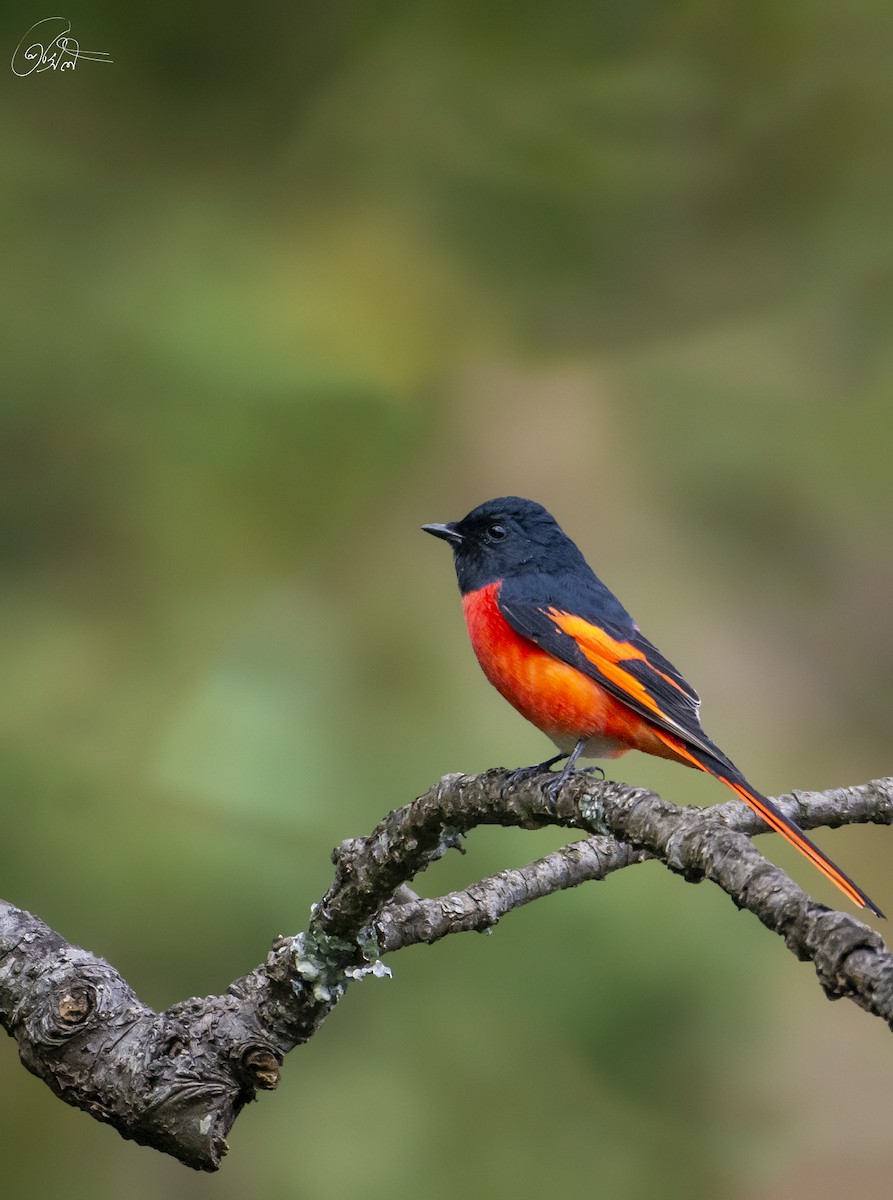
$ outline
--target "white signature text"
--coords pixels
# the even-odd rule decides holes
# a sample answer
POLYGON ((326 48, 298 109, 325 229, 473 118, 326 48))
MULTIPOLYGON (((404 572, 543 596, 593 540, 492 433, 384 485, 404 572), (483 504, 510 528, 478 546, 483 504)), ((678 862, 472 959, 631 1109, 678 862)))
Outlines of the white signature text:
POLYGON ((83 51, 77 39, 70 36, 71 25, 67 18, 55 16, 37 21, 25 34, 14 51, 11 62, 12 71, 18 76, 23 77, 49 70, 58 71, 74 70, 79 59, 100 62, 113 62, 105 51, 83 51))

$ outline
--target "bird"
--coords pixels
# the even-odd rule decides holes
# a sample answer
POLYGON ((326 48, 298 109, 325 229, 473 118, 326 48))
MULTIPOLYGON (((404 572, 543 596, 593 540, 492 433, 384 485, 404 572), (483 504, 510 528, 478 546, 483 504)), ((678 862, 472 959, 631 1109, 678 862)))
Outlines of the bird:
POLYGON ((593 572, 579 549, 542 505, 519 496, 490 499, 456 522, 423 525, 421 529, 451 545, 467 628, 476 657, 490 683, 531 723, 551 738, 560 753, 516 774, 523 778, 567 760, 548 788, 553 800, 581 757, 611 759, 635 749, 703 770, 728 786, 775 831, 796 847, 857 906, 883 916, 876 904, 768 798, 757 791, 701 728, 699 694, 643 633, 616 596, 593 572))

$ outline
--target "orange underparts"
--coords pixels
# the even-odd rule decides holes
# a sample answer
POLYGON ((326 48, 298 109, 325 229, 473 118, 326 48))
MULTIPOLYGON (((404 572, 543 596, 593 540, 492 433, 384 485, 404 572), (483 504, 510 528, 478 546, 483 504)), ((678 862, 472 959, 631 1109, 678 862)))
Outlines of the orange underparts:
POLYGON ((463 608, 471 642, 483 670, 490 682, 524 717, 549 736, 559 741, 599 738, 609 743, 599 751, 599 757, 614 758, 632 749, 678 760, 675 750, 660 740, 649 723, 577 669, 557 659, 514 630, 500 613, 497 600, 500 583, 496 582, 463 597, 463 608))

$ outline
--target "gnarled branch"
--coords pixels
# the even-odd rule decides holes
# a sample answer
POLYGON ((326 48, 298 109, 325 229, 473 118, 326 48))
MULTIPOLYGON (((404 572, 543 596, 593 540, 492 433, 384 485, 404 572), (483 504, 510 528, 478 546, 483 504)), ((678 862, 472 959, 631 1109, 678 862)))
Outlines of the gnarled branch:
MULTIPOLYGON (((413 803, 389 814, 368 837, 348 840, 334 852, 335 879, 313 912, 308 932, 276 941, 266 961, 217 996, 185 1000, 158 1014, 142 1002, 112 965, 69 943, 34 916, 0 901, 0 1022, 17 1041, 23 1063, 66 1101, 113 1125, 123 1136, 164 1151, 196 1169, 215 1170, 226 1150, 226 1137, 242 1106, 260 1090, 276 1088, 284 1054, 311 1038, 354 978, 386 972, 379 955, 458 932, 491 928, 505 913, 541 897, 654 857, 692 882, 708 878, 780 936, 799 959, 812 961, 828 997, 846 996, 893 1026, 893 958, 877 934, 855 918, 814 903, 785 873, 764 859, 749 839, 766 828, 752 811, 738 801, 707 809, 678 808, 650 792, 579 773, 568 780, 554 806, 545 790, 548 775, 515 782, 507 771, 494 770, 478 776, 450 775, 413 803), (476 826, 485 824, 534 828, 557 824, 589 835, 517 870, 504 871, 438 899, 419 899, 405 886, 476 826)), ((805 829, 862 822, 893 824, 893 778, 855 787, 781 797, 777 803, 805 829)))

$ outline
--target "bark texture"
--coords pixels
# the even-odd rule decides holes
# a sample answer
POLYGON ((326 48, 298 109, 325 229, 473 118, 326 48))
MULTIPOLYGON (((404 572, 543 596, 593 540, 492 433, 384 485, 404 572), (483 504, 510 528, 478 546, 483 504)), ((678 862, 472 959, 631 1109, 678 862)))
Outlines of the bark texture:
MULTIPOLYGON (((144 1004, 111 964, 69 943, 34 916, 0 900, 0 1023, 17 1041, 22 1062, 63 1100, 114 1126, 123 1136, 165 1152, 194 1168, 215 1171, 227 1149, 226 1137, 241 1108, 261 1090, 275 1089, 286 1053, 311 1038, 352 980, 387 972, 379 956, 419 942, 432 943, 449 934, 493 927, 505 913, 553 892, 598 879, 647 859, 657 859, 693 883, 708 878, 779 936, 799 959, 813 961, 821 987, 830 998, 846 996, 893 1027, 893 958, 879 935, 853 916, 818 905, 755 848, 749 838, 767 828, 751 810, 737 801, 707 809, 675 807, 650 792, 580 773, 569 778, 555 804, 547 794, 548 773, 519 781, 508 771, 494 770, 478 776, 448 775, 415 802, 390 813, 367 837, 347 840, 333 853, 335 880, 313 911, 307 932, 275 941, 266 961, 216 996, 187 999, 158 1014, 144 1004), (419 899, 406 885, 480 824, 535 828, 556 824, 588 835, 519 869, 504 871, 437 899, 419 899)), ((820 793, 794 793, 776 802, 805 829, 856 823, 893 824, 893 778, 820 793)))

